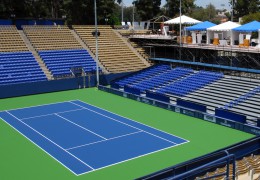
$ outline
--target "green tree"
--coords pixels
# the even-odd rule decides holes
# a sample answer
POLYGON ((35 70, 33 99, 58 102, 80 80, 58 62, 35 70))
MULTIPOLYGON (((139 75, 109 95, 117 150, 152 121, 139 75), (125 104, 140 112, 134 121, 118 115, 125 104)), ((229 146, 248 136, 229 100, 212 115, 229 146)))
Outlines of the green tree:
POLYGON ((136 0, 132 2, 135 5, 137 12, 141 19, 141 20, 145 20, 152 19, 152 18, 160 13, 160 10, 161 0, 136 0))
MULTIPOLYGON (((164 6, 166 6, 168 10, 167 12, 167 16, 172 17, 178 16, 180 11, 179 8, 180 8, 180 4, 180 0, 166 0, 166 5, 164 6)), ((181 6, 182 14, 188 15, 192 14, 192 11, 195 6, 194 1, 195 0, 182 0, 181 2, 182 2, 181 6)))
POLYGON ((256 13, 260 11, 260 1, 258 0, 230 0, 229 2, 232 7, 232 1, 233 3, 234 16, 237 18, 242 17, 251 13, 256 13))
POLYGON ((260 12, 256 12, 258 13, 252 13, 248 15, 244 16, 243 16, 242 20, 242 24, 245 24, 252 21, 257 20, 255 21, 260 21, 260 12))

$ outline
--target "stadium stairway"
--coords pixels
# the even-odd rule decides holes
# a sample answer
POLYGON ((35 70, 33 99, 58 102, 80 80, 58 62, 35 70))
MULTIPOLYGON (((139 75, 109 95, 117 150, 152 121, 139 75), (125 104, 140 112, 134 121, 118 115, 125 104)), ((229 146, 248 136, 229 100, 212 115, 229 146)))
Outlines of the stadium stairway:
POLYGON ((151 65, 152 64, 148 62, 149 58, 149 57, 142 55, 139 51, 138 52, 136 48, 134 48, 128 39, 124 38, 118 31, 114 30, 113 30, 116 35, 123 40, 128 47, 134 52, 135 52, 135 53, 141 60, 142 61, 144 62, 142 63, 149 65, 147 64, 151 65))
MULTIPOLYGON (((212 113, 214 113, 214 109, 218 107, 223 107, 227 103, 235 99, 255 88, 259 85, 259 81, 254 81, 247 79, 232 79, 231 77, 225 76, 225 77, 203 88, 189 94, 182 99, 188 100, 202 104, 206 105, 210 109, 212 113)), ((260 99, 259 101, 260 95, 259 94, 247 99, 245 102, 241 103, 236 106, 232 108, 232 111, 239 113, 245 114, 247 117, 247 119, 254 119, 258 118, 260 110, 260 99)))
MULTIPOLYGON (((82 40, 74 30, 71 30, 72 35, 75 37, 75 38, 80 44, 84 49, 86 49, 93 59, 95 60, 95 56, 82 40)), ((104 73, 108 73, 108 72, 104 66, 99 62, 98 61, 98 66, 102 69, 104 73)))
POLYGON ((146 52, 145 48, 144 48, 140 46, 139 45, 139 44, 133 41, 130 40, 128 41, 133 48, 145 59, 149 64, 150 62, 150 66, 151 65, 155 64, 150 60, 149 61, 150 55, 146 52))
POLYGON ((52 80, 53 78, 53 77, 51 73, 48 69, 43 61, 39 55, 36 51, 34 47, 32 45, 27 37, 22 30, 20 30, 18 31, 21 36, 21 37, 30 51, 31 51, 36 60, 40 66, 40 67, 46 76, 48 80, 52 80))
MULTIPOLYGON (((142 59, 138 56, 137 52, 130 48, 127 43, 123 40, 122 36, 118 35, 110 26, 99 26, 98 29, 101 34, 98 39, 99 39, 99 60, 101 64, 105 67, 107 71, 113 73, 138 71, 145 68, 149 67, 149 63, 142 58, 142 59)), ((95 39, 92 34, 94 30, 94 26, 73 26, 74 29, 79 36, 95 55, 95 39)))

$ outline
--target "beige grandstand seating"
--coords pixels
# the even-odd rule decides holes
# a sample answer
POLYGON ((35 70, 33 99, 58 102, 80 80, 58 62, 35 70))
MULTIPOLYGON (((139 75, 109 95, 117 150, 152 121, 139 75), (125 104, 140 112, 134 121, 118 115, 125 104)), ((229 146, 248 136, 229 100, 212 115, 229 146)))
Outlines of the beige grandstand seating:
MULTIPOLYGON (((99 60, 102 65, 106 68, 108 72, 118 72, 137 71, 142 69, 148 67, 148 62, 146 65, 141 59, 127 44, 111 27, 107 26, 98 26, 98 30, 100 31, 99 42, 98 40, 99 48, 99 60)), ((91 51, 95 54, 96 48, 95 43, 95 39, 92 34, 94 30, 94 26, 72 26, 76 32, 85 43, 91 51)))
POLYGON ((7 26, 2 25, 4 26, 0 26, 0 52, 11 52, 24 51, 28 51, 28 49, 25 43, 22 39, 16 27, 17 26, 13 26, 5 25, 7 26))
MULTIPOLYGON (((258 155, 253 155, 252 153, 252 155, 242 158, 244 159, 238 160, 236 162, 235 179, 238 180, 260 180, 260 156, 258 155)), ((205 178, 210 177, 214 175, 226 172, 226 166, 224 167, 218 168, 214 171, 210 172, 208 172, 204 175, 197 177, 196 180, 199 180, 205 178)), ((213 180, 226 180, 225 177, 226 176, 220 176, 222 177, 210 178, 213 180)), ((230 173, 230 179, 231 179, 233 172, 233 165, 231 164, 229 165, 230 173)))
POLYGON ((82 47, 72 34, 70 30, 67 26, 54 26, 48 25, 50 26, 23 26, 23 29, 26 35, 36 50, 40 51, 41 50, 45 50, 64 49, 75 49, 82 48, 82 47))
POLYGON ((153 63, 149 60, 150 56, 143 47, 141 47, 138 43, 131 41, 130 42, 130 43, 142 57, 145 59, 152 65, 153 63))

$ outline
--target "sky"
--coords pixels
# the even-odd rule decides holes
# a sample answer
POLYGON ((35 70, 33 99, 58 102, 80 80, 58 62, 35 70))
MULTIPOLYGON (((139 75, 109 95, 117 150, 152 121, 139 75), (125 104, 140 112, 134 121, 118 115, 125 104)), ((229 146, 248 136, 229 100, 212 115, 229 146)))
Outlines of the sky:
MULTIPOLYGON (((208 5, 210 3, 214 5, 217 9, 228 9, 228 10, 230 9, 229 0, 195 0, 195 4, 199 6, 206 7, 206 5, 208 5), (220 6, 223 4, 225 6, 220 6)), ((131 6, 133 1, 134 0, 123 0, 124 4, 127 6, 131 6)), ((162 0, 162 3, 160 4, 164 5, 166 2, 166 0, 162 0)))

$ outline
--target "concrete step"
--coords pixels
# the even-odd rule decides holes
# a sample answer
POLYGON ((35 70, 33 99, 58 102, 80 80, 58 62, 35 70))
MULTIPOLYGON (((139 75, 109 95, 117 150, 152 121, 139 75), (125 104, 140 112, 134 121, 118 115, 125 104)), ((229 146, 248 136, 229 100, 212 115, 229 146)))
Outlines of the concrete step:
MULTIPOLYGON (((96 61, 95 56, 92 52, 88 47, 82 40, 74 30, 71 30, 71 32, 76 39, 84 49, 86 49, 95 61, 96 61)), ((104 67, 102 63, 98 62, 98 66, 102 68, 101 69, 105 72, 103 73, 108 73, 108 72, 105 67, 104 67)))

